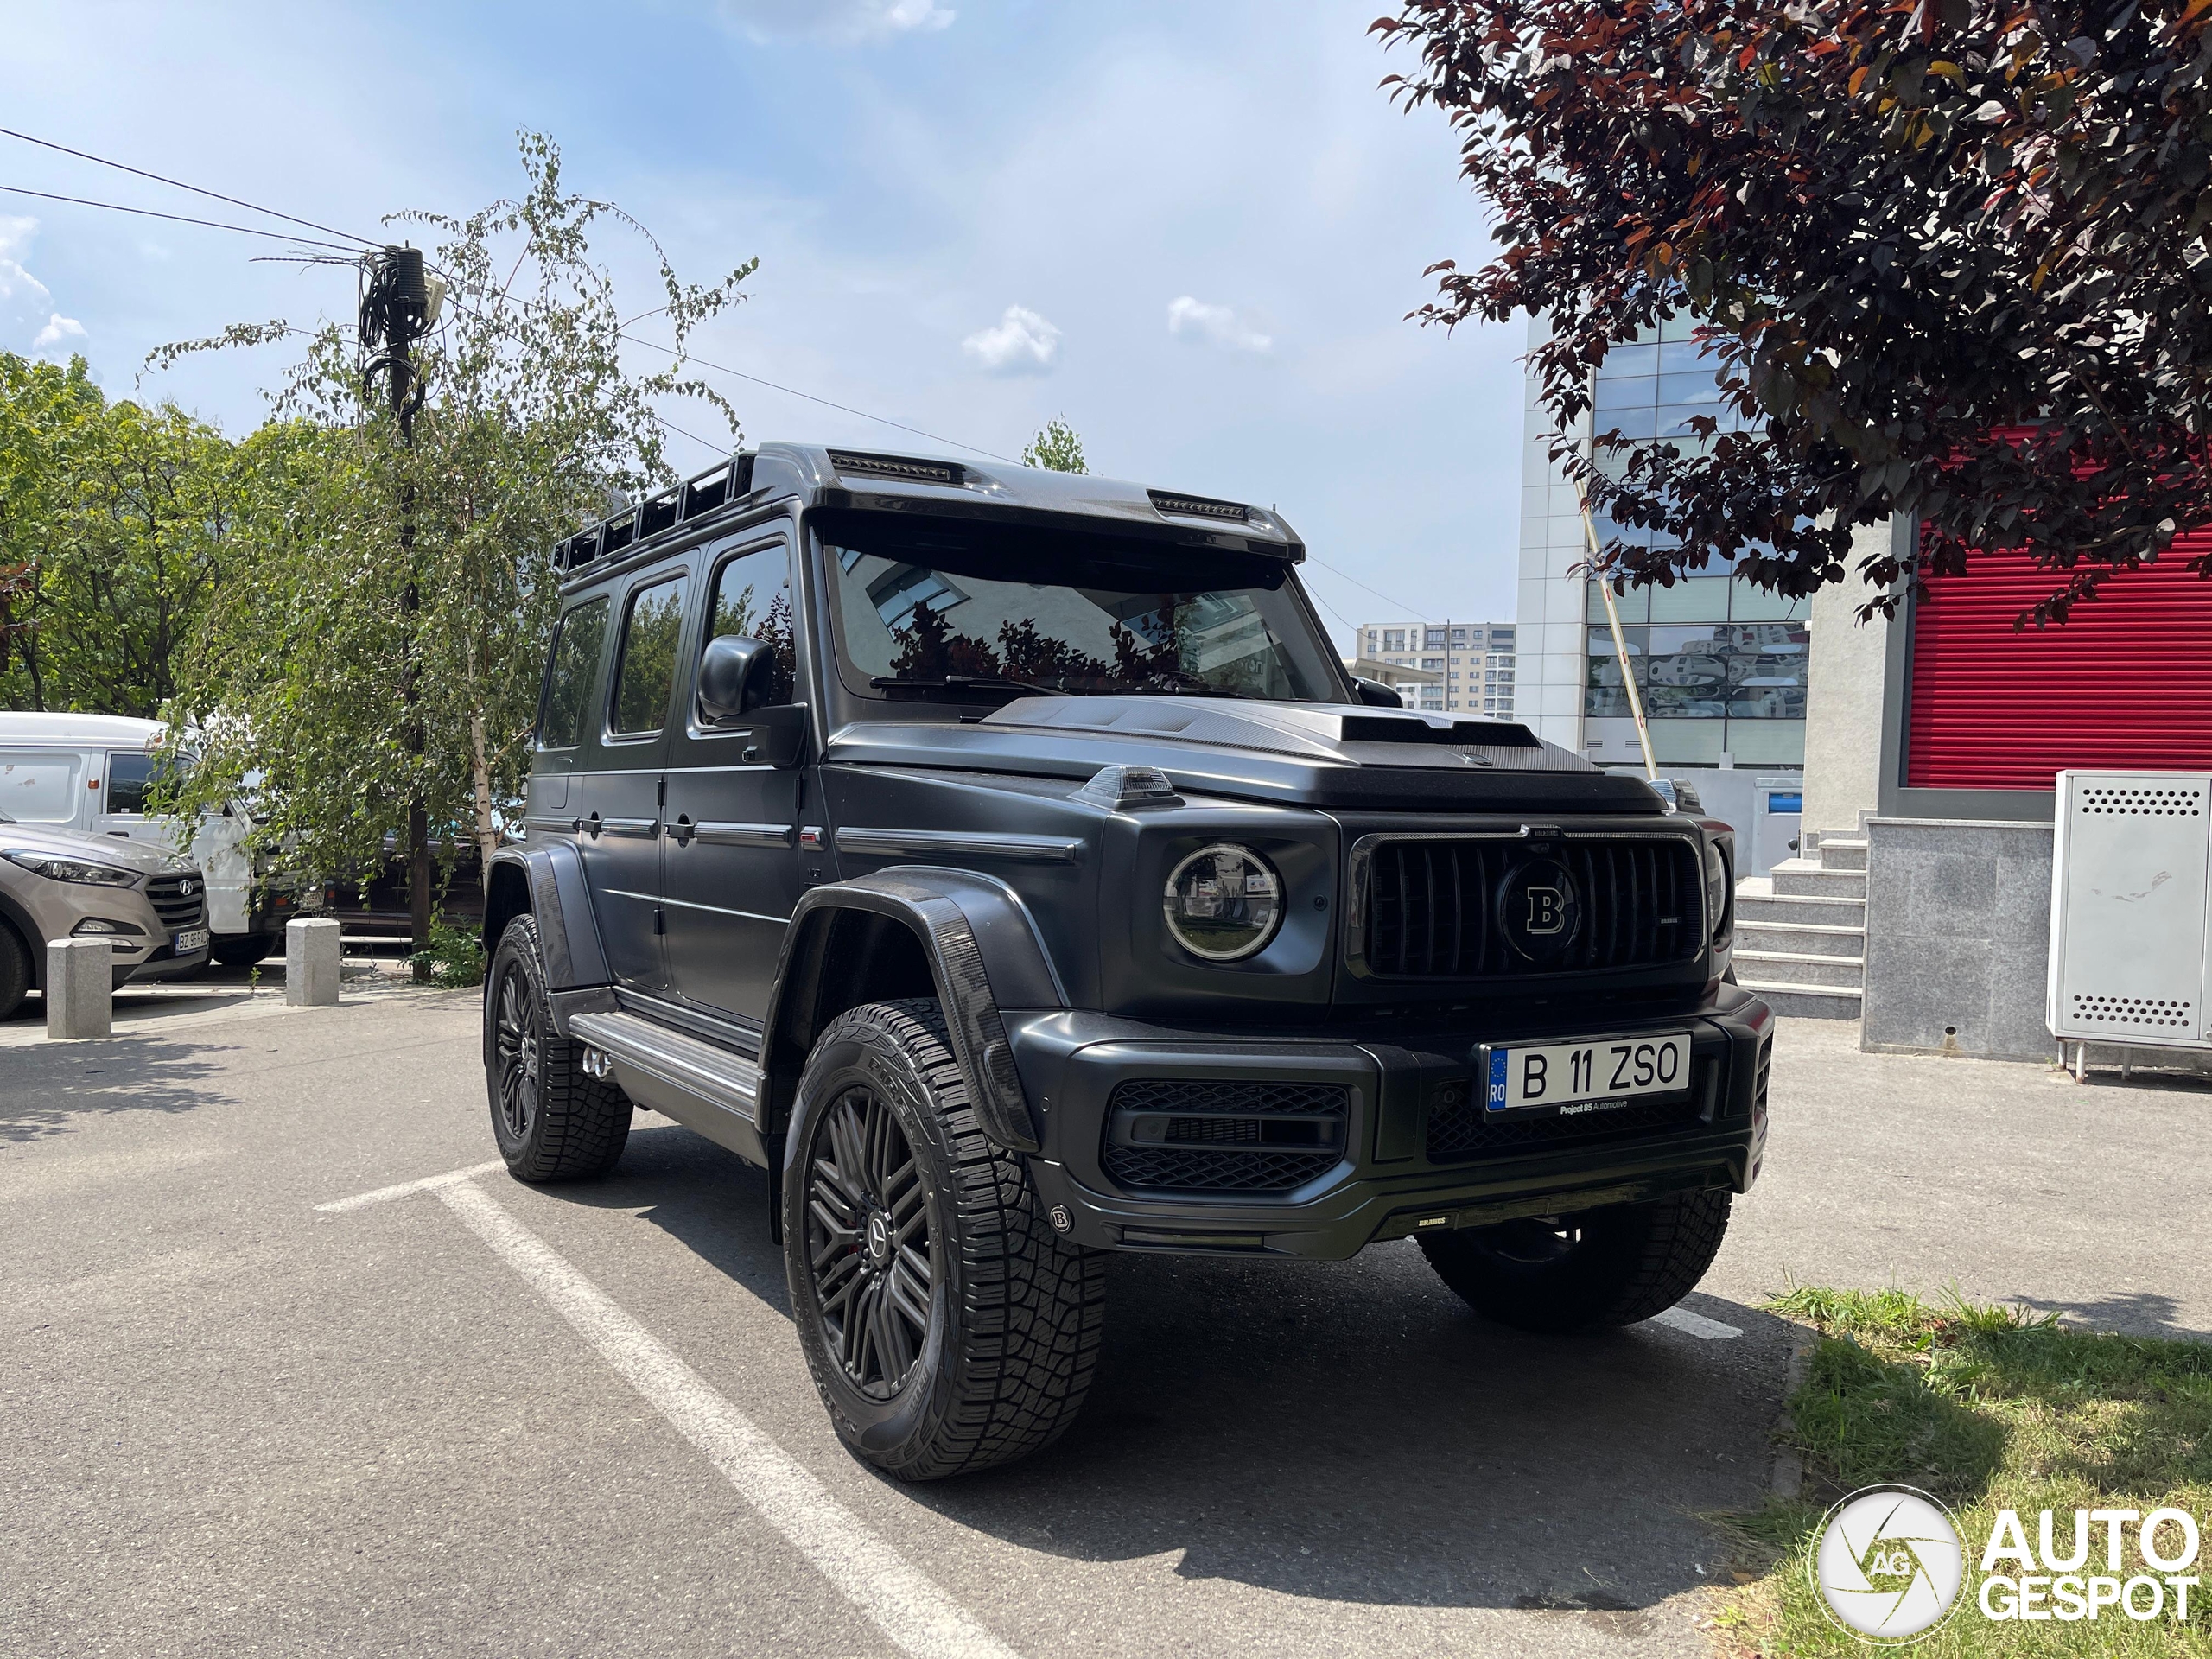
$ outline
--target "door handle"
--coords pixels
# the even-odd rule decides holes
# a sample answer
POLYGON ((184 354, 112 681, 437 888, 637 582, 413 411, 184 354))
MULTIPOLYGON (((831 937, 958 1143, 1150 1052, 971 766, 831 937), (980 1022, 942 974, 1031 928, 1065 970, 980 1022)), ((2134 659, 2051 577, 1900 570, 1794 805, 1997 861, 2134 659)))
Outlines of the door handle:
POLYGON ((693 824, 687 815, 680 815, 669 830, 679 847, 689 844, 693 834, 693 824))
POLYGON ((601 827, 601 815, 595 810, 586 817, 579 822, 579 827, 585 833, 594 839, 600 835, 601 827))

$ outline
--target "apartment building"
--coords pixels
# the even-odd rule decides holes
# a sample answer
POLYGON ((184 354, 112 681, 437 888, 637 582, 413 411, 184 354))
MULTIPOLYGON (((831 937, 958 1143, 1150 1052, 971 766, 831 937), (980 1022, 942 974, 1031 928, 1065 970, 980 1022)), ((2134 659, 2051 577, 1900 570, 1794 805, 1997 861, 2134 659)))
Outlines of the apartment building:
POLYGON ((1361 625, 1357 630, 1357 657, 1376 663, 1437 674, 1438 680, 1401 687, 1409 706, 1433 711, 1516 718, 1516 631, 1515 625, 1404 620, 1361 625))

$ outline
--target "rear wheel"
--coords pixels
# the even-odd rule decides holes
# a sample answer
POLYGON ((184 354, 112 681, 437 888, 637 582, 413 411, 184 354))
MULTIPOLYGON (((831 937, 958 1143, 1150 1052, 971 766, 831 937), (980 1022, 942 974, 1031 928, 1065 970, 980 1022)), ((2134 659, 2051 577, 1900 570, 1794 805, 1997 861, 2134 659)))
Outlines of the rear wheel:
POLYGON ((972 1471, 1027 1455, 1055 1440, 1077 1416, 1092 1376, 1103 1331, 1103 1263, 1096 1254, 1062 1242, 1050 1225, 1024 1160, 984 1137, 933 1001, 865 1005, 837 1018, 818 1039, 800 1084, 784 1183, 785 1262, 801 1346, 837 1433, 853 1453, 900 1479, 926 1480, 972 1471))
POLYGON ((30 959, 28 950, 10 925, 0 920, 0 1020, 10 1018, 18 1011, 30 988, 30 959))
POLYGON ((1421 1239, 1421 1249, 1443 1281, 1483 1316, 1522 1330, 1553 1334, 1620 1325, 1643 1320, 1672 1306, 1694 1287, 1713 1262, 1725 1233, 1732 1200, 1726 1190, 1704 1190, 1653 1203, 1618 1205, 1555 1218, 1529 1218, 1421 1239))
POLYGON ((534 918, 524 915, 511 922, 501 934, 486 982, 484 1053, 491 1117, 499 1148, 513 1176, 536 1183, 603 1175, 620 1159, 630 1127, 633 1108, 624 1092, 611 1081, 586 1076, 582 1067, 583 1045, 562 1037, 555 1030, 534 918))

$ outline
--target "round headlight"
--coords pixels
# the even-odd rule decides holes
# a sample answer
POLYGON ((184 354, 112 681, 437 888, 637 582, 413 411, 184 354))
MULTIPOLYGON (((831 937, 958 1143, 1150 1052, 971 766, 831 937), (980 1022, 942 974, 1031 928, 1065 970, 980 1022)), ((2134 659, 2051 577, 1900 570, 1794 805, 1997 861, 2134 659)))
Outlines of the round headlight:
POLYGON ((1267 944, 1279 927, 1282 912, 1281 880, 1261 855, 1247 848, 1224 843, 1204 848, 1178 862, 1166 885, 1162 906, 1169 930, 1182 948, 1207 961, 1234 961, 1253 955, 1267 944))
POLYGON ((1718 939, 1722 934, 1728 917, 1729 879, 1727 861, 1717 843, 1708 842, 1705 852, 1707 893, 1707 912, 1709 938, 1718 939))

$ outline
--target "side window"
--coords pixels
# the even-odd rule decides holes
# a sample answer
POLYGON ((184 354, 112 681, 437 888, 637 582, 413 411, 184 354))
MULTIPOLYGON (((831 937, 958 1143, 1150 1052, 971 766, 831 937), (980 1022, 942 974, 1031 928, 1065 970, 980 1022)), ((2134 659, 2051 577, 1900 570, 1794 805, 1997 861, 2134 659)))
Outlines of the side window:
POLYGON ((599 664, 610 607, 608 600, 601 596, 576 607, 560 620, 551 653, 537 746, 543 750, 575 747, 581 740, 585 704, 599 664))
POLYGON ((760 639, 770 646, 773 666, 765 702, 773 705, 793 702, 797 676, 788 552, 781 542, 732 557, 720 566, 715 575, 714 601, 704 639, 734 634, 760 639))
POLYGON ((610 734, 625 736, 648 736, 662 730, 673 688, 688 582, 683 575, 639 588, 632 594, 626 617, 609 719, 610 734))
POLYGON ((143 752, 113 752, 108 757, 105 811, 120 814, 143 814, 146 810, 146 794, 155 774, 155 758, 143 752))

